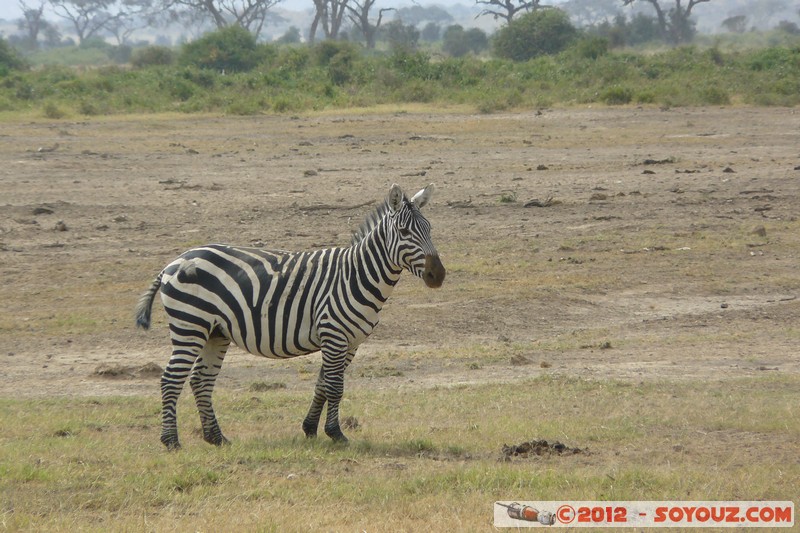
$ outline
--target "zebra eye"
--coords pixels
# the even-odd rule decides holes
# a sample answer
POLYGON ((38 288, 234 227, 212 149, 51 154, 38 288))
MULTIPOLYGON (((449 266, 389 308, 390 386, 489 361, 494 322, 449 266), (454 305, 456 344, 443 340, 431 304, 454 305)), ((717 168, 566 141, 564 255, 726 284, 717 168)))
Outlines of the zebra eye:
POLYGON ((411 232, 409 229, 402 227, 398 229, 402 237, 407 238, 408 238, 411 236, 411 232))

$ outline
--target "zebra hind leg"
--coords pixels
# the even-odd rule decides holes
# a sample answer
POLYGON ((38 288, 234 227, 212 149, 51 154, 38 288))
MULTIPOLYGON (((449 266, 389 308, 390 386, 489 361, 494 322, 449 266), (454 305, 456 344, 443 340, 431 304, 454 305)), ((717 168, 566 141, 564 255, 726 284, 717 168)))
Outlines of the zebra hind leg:
POLYGON ((162 409, 162 431, 160 441, 170 450, 175 450, 180 448, 177 425, 177 402, 187 378, 198 356, 207 340, 198 334, 186 335, 186 330, 181 331, 170 325, 173 342, 173 353, 161 379, 162 409))
POLYGON ((201 420, 204 440, 209 443, 218 446, 230 444, 228 440, 222 433, 213 409, 212 396, 214 386, 228 348, 230 344, 230 340, 220 335, 212 335, 204 347, 191 372, 190 383, 201 420))

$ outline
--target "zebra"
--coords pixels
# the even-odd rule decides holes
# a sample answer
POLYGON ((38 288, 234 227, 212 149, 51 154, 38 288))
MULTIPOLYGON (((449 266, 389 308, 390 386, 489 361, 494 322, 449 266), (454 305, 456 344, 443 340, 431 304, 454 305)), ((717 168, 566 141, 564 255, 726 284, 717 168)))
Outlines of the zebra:
POLYGON ((322 351, 322 362, 310 408, 301 426, 307 438, 315 438, 325 403, 328 407, 323 431, 334 441, 347 442, 339 423, 339 405, 343 394, 344 374, 357 349, 378 324, 379 313, 405 269, 423 280, 428 287, 440 288, 447 273, 431 240, 431 225, 420 211, 430 199, 435 187, 431 183, 409 199, 395 183, 387 195, 353 235, 351 246, 300 252, 291 252, 216 244, 190 249, 163 268, 139 300, 135 312, 136 326, 149 330, 153 302, 158 291, 167 315, 173 352, 160 381, 162 401, 160 441, 170 450, 180 449, 177 426, 177 401, 188 376, 199 414, 205 442, 219 446, 230 443, 221 431, 212 404, 212 390, 231 342, 253 355, 282 359, 322 351))

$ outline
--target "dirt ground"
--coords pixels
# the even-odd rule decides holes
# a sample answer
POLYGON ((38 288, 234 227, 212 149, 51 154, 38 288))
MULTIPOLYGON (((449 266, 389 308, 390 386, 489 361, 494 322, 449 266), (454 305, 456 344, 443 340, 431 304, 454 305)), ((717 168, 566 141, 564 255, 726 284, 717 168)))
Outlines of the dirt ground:
MULTIPOLYGON (((381 325, 362 347, 349 372, 347 387, 420 387, 517 380, 543 375, 625 379, 724 379, 774 373, 799 373, 800 310, 798 269, 800 174, 800 113, 793 109, 753 108, 576 108, 477 116, 454 111, 388 110, 366 114, 348 112, 292 117, 167 116, 0 123, 0 359, 4 366, 0 397, 158 395, 158 366, 167 364, 169 346, 163 311, 157 299, 152 331, 135 330, 132 317, 136 300, 163 266, 188 247, 215 241, 295 250, 348 244, 351 232, 396 181, 410 193, 433 181, 438 188, 426 213, 448 274, 443 289, 429 290, 407 274, 384 311, 381 325)), ((226 360, 219 387, 246 389, 257 380, 312 390, 319 355, 292 361, 266 361, 234 349, 226 360)))

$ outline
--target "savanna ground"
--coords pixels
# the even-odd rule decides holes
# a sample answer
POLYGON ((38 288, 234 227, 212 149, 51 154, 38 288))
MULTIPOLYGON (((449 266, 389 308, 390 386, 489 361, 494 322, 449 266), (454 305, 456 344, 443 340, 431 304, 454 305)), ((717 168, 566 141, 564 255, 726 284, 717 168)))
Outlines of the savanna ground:
POLYGON ((14 120, 0 124, 0 339, 3 376, 0 385, 0 526, 9 530, 292 531, 491 530, 494 500, 792 500, 800 485, 799 253, 800 113, 787 108, 578 108, 489 115, 407 108, 283 117, 147 116, 51 122, 14 120), (411 194, 431 181, 438 187, 426 213, 448 274, 443 289, 429 290, 407 274, 398 286, 377 328, 348 371, 342 414, 357 419, 349 448, 301 438, 300 423, 310 401, 320 356, 284 361, 265 360, 231 349, 215 394, 220 424, 234 445, 219 450, 203 443, 188 388, 179 406, 183 451, 168 454, 159 444, 159 375, 170 353, 164 313, 157 298, 152 332, 134 330, 132 309, 159 269, 187 247, 215 241, 295 250, 348 244, 352 231, 396 181, 411 194), (557 440, 586 454, 503 459, 501 446, 537 439, 557 440))

